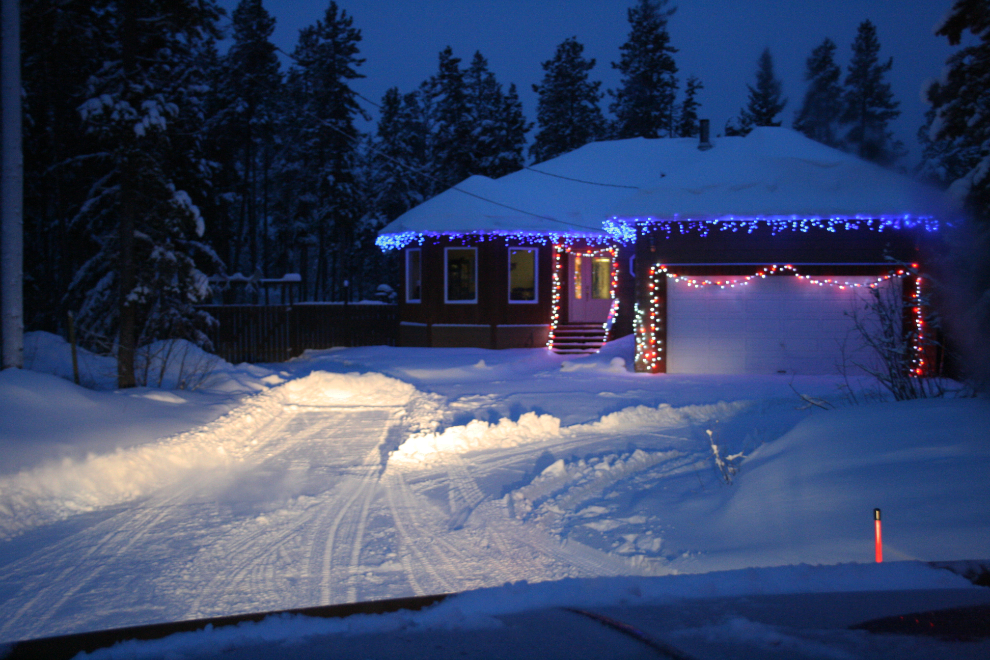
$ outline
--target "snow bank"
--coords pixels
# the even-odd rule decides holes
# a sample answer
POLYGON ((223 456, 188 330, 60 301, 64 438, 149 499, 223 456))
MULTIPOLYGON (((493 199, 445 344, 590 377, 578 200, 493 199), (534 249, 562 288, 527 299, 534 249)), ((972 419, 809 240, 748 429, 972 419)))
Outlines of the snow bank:
POLYGON ((545 441, 561 434, 560 421, 557 417, 529 412, 520 416, 518 423, 504 417, 496 425, 475 419, 465 425, 450 427, 440 433, 430 433, 414 436, 405 441, 392 456, 390 460, 400 463, 414 463, 425 465, 440 461, 444 453, 460 453, 488 449, 513 447, 545 441))
POLYGON ((661 404, 655 407, 643 406, 633 406, 604 416, 598 421, 567 428, 574 432, 611 433, 649 430, 661 428, 678 428, 695 425, 716 424, 722 420, 726 420, 753 406, 752 402, 744 401, 720 402, 715 404, 695 405, 676 407, 666 404, 661 404))
POLYGON ((283 404, 279 393, 267 392, 254 398, 218 420, 199 429, 135 447, 121 448, 106 454, 91 454, 80 460, 67 458, 13 474, 0 477, 0 540, 6 540, 28 529, 86 512, 147 496, 166 486, 177 484, 184 479, 226 467, 250 452, 252 434, 277 416, 283 404))
MULTIPOLYGON (((138 349, 135 356, 135 374, 140 385, 160 389, 195 390, 231 393, 246 393, 257 392, 285 381, 282 377, 265 368, 249 364, 233 365, 185 340, 165 340, 138 349)), ((41 331, 25 333, 25 369, 36 372, 55 375, 70 381, 74 380, 70 343, 58 335, 41 331)), ((81 385, 91 389, 112 390, 117 388, 116 358, 98 355, 79 347, 76 352, 81 385)))
POLYGON ((563 436, 573 437, 607 434, 632 434, 718 423, 735 415, 751 406, 749 402, 719 403, 676 408, 664 403, 656 407, 634 406, 604 416, 594 422, 561 428, 561 420, 555 416, 530 412, 522 414, 516 422, 504 417, 496 423, 475 419, 464 425, 450 427, 439 433, 430 433, 413 436, 406 440, 391 457, 398 463, 429 465, 441 461, 443 454, 459 454, 472 451, 514 447, 543 442, 563 436))

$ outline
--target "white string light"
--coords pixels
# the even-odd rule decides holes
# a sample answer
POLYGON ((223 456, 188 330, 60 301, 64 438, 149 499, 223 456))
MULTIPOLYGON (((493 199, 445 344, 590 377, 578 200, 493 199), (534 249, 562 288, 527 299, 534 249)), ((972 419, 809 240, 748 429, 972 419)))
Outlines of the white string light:
POLYGON ((662 276, 693 288, 716 287, 723 289, 747 285, 754 280, 776 275, 790 275, 816 286, 832 286, 841 289, 874 288, 887 281, 915 276, 915 284, 912 296, 915 331, 912 340, 913 355, 911 373, 915 376, 923 376, 927 370, 924 352, 925 327, 922 296, 922 277, 917 274, 918 264, 911 264, 910 268, 903 268, 891 271, 871 282, 842 281, 834 278, 803 275, 792 265, 769 265, 749 276, 709 279, 671 273, 665 265, 657 263, 648 270, 647 284, 648 307, 643 311, 637 304, 634 330, 636 334, 636 364, 646 371, 653 373, 665 372, 664 349, 657 335, 660 312, 660 297, 658 291, 662 276))
POLYGON ((617 295, 618 277, 618 270, 617 247, 613 245, 607 248, 582 252, 575 251, 568 244, 555 244, 554 249, 554 265, 552 282, 551 315, 550 327, 547 344, 548 349, 553 350, 555 342, 556 331, 560 323, 561 301, 563 287, 562 272, 563 267, 562 258, 565 253, 579 258, 584 257, 599 257, 606 254, 610 256, 610 293, 611 303, 608 315, 602 326, 603 332, 602 345, 606 342, 619 309, 619 300, 617 295))

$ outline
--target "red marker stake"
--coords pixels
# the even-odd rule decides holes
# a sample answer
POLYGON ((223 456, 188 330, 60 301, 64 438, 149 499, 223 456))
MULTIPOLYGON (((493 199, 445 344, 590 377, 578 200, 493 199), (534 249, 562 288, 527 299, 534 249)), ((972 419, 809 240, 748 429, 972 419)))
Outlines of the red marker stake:
POLYGON ((874 509, 875 531, 875 556, 877 564, 882 562, 882 547, 881 524, 881 511, 878 507, 874 509))

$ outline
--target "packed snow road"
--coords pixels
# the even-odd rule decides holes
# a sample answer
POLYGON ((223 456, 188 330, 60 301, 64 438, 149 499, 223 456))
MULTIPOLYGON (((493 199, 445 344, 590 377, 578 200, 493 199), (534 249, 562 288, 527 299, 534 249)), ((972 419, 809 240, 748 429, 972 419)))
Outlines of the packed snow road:
MULTIPOLYGON (((0 483, 0 531, 8 536, 0 570, 0 641, 159 621, 457 591, 518 581, 635 573, 629 564, 576 543, 562 545, 543 530, 508 517, 504 501, 486 495, 476 478, 507 470, 513 452, 496 452, 470 466, 457 452, 438 449, 435 428, 442 415, 437 399, 399 381, 378 374, 338 375, 319 372, 263 394, 204 429, 117 454, 13 476, 0 483), (427 455, 419 459, 395 449, 413 433, 433 440, 427 455)), ((572 437, 556 437, 561 447, 577 441, 572 437)), ((560 436, 558 423, 544 439, 560 436)))

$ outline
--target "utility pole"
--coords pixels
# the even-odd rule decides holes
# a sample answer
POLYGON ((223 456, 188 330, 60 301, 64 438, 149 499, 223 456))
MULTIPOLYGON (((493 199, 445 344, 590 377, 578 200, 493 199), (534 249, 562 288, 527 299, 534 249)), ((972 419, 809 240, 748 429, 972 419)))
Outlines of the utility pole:
POLYGON ((2 51, 0 55, 0 119, 2 123, 0 134, 2 169, 0 188, 0 211, 2 215, 2 229, 0 233, 0 312, 2 332, 2 368, 23 368, 23 171, 21 97, 20 21, 19 0, 2 0, 2 51))

